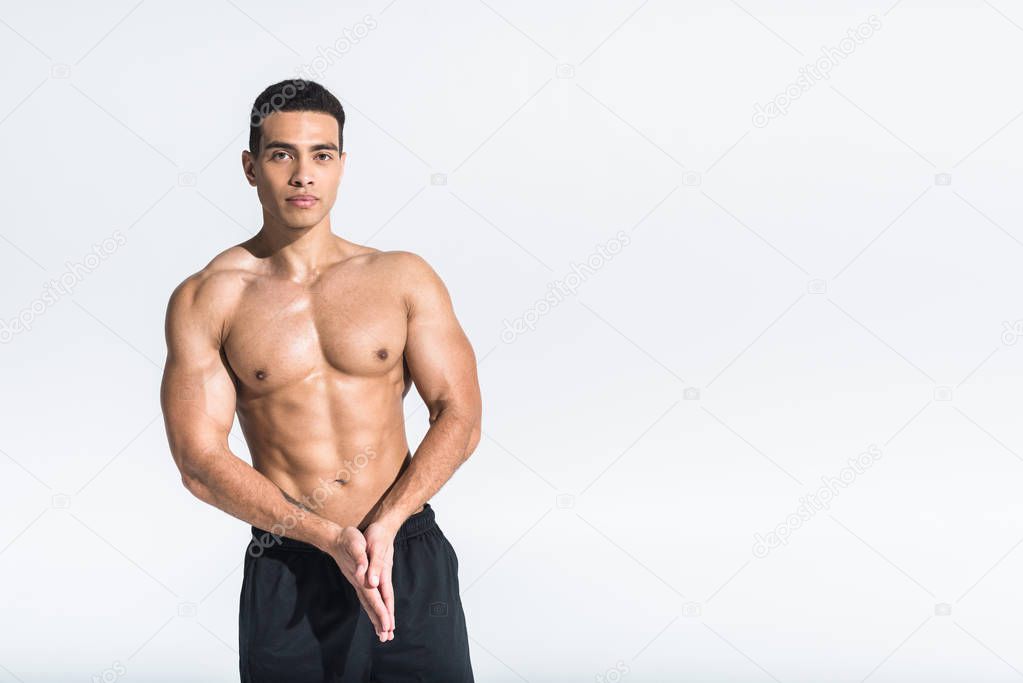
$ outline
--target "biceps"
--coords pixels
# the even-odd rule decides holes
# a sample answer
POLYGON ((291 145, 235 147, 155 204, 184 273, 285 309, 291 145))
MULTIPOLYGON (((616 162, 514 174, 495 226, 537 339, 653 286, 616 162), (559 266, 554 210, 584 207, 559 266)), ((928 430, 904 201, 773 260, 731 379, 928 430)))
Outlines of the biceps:
POLYGON ((467 337, 452 315, 450 318, 437 318, 427 322, 410 322, 406 356, 411 376, 421 397, 430 409, 432 420, 441 409, 454 405, 465 405, 469 407, 476 402, 478 393, 475 355, 467 337))
POLYGON ((194 456, 227 446, 228 434, 233 424, 236 401, 235 387, 219 353, 211 352, 199 358, 169 355, 161 388, 161 399, 170 446, 175 459, 180 466, 184 458, 194 456))

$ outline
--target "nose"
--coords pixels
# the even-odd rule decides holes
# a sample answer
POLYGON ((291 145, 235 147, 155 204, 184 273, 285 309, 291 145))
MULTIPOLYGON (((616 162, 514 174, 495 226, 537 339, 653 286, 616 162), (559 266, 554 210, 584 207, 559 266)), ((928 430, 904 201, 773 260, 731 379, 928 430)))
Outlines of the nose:
POLYGON ((294 187, 304 187, 313 184, 313 175, 311 171, 312 167, 310 163, 300 159, 295 167, 295 171, 290 180, 290 185, 294 187))

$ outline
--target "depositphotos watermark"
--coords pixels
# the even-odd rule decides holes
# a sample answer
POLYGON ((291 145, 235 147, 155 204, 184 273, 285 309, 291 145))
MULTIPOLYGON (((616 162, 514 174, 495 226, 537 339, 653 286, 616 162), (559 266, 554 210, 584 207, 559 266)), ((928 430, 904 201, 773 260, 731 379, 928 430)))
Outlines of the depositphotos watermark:
POLYGON ((762 559, 768 555, 771 550, 788 543, 791 535, 816 515, 817 511, 829 509, 832 500, 839 495, 840 491, 853 483, 857 477, 875 464, 882 456, 882 450, 872 443, 866 451, 848 459, 848 466, 843 468, 836 477, 821 476, 822 485, 814 492, 799 499, 800 503, 799 507, 771 531, 764 535, 756 532, 752 551, 754 557, 762 559))
POLYGON ((764 105, 755 103, 752 124, 759 128, 766 127, 772 119, 785 115, 793 102, 811 89, 819 81, 830 78, 831 71, 856 50, 857 46, 874 35, 882 26, 880 19, 874 15, 870 15, 866 21, 860 23, 857 27, 848 29, 846 38, 842 38, 836 46, 821 47, 822 56, 813 62, 805 65, 799 69, 799 77, 764 105))
POLYGON ((608 668, 605 672, 596 674, 595 679, 597 683, 618 683, 624 680, 625 676, 630 672, 630 667, 622 660, 618 660, 614 666, 608 668))
POLYGON ((341 35, 325 48, 318 44, 316 50, 317 54, 308 64, 294 68, 299 79, 318 80, 336 61, 341 59, 356 45, 369 35, 379 24, 373 15, 366 14, 361 21, 349 27, 342 29, 341 35))
POLYGON ((623 230, 619 230, 616 235, 602 244, 596 245, 595 249, 582 264, 572 262, 571 271, 561 279, 548 283, 548 292, 543 298, 536 301, 531 308, 513 320, 504 319, 504 329, 501 334, 502 341, 509 343, 528 331, 535 330, 538 320, 549 312, 569 295, 575 293, 586 279, 601 269, 626 247, 631 243, 631 238, 623 230))
POLYGON ((276 523, 259 539, 254 538, 248 549, 249 554, 258 558, 271 546, 282 543, 281 537, 285 536, 287 531, 295 527, 305 516, 305 511, 314 512, 322 506, 326 500, 340 489, 336 483, 346 484, 351 481, 352 477, 368 465, 378 454, 372 447, 367 447, 351 460, 344 460, 341 467, 336 471, 334 479, 329 480, 321 476, 318 480, 318 484, 311 493, 296 500, 285 494, 288 499, 298 507, 298 512, 287 514, 281 521, 276 523))
POLYGON ((1023 320, 1017 320, 1015 321, 1003 321, 1002 326, 1003 330, 1001 336, 1001 340, 1004 345, 1011 346, 1016 344, 1023 335, 1023 320))
POLYGON ((317 45, 317 55, 309 63, 295 67, 296 77, 282 87, 279 92, 272 95, 269 101, 262 104, 258 110, 254 108, 250 115, 251 126, 259 127, 272 114, 281 110, 288 101, 296 97, 298 93, 305 89, 307 81, 319 80, 324 73, 379 25, 373 15, 366 15, 362 21, 342 30, 342 34, 330 46, 317 45))
POLYGON ((92 675, 90 680, 94 683, 113 683, 127 674, 127 669, 119 660, 115 660, 112 665, 98 674, 92 675))
POLYGON ((13 340, 16 335, 31 330, 35 320, 63 297, 72 293, 74 288, 101 265, 103 261, 114 253, 128 241, 120 230, 115 230, 110 237, 105 238, 98 244, 92 244, 92 252, 87 254, 78 262, 65 261, 65 271, 56 279, 52 279, 44 285, 43 292, 23 308, 15 317, 8 320, 0 319, 0 343, 6 344, 13 340))

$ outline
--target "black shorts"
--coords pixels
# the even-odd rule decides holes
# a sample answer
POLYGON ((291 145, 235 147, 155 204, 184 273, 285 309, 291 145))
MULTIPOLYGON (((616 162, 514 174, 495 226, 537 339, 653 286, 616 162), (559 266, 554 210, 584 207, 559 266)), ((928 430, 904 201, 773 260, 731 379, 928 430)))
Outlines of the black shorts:
POLYGON ((457 555, 435 521, 434 509, 427 502, 423 510, 406 519, 396 534, 392 580, 395 589, 395 639, 381 643, 354 590, 332 557, 312 545, 252 527, 253 537, 246 550, 239 616, 239 664, 242 683, 293 683, 358 682, 387 683, 403 681, 458 683, 473 683, 465 619, 459 594, 457 555))

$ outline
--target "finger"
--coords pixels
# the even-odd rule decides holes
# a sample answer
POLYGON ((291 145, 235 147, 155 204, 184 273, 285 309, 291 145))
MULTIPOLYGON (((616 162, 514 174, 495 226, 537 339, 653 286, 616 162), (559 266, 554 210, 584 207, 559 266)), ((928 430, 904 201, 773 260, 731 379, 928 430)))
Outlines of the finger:
POLYGON ((364 554, 361 558, 356 558, 356 566, 352 581, 361 602, 374 627, 376 633, 378 637, 388 629, 387 618, 388 614, 378 589, 365 589, 365 578, 369 562, 364 554))
POLYGON ((382 642, 386 639, 386 635, 390 628, 388 622, 389 616, 378 589, 365 589, 362 591, 365 596, 369 606, 372 610, 372 615, 375 616, 374 620, 374 624, 379 624, 378 629, 378 635, 382 642))
POLYGON ((375 588, 379 587, 386 557, 386 550, 381 543, 369 545, 368 551, 369 559, 368 580, 367 587, 375 588))
POLYGON ((375 611, 368 602, 362 591, 357 591, 359 600, 361 604, 372 624, 375 632, 379 638, 381 633, 383 632, 379 617, 375 611))
POLYGON ((386 610, 388 614, 389 624, 389 631, 392 639, 396 626, 394 606, 394 594, 389 570, 385 569, 379 591, 386 610))
POLYGON ((373 633, 375 633, 377 638, 380 638, 382 633, 385 633, 383 625, 380 622, 380 618, 376 613, 376 612, 365 600, 360 597, 358 601, 362 603, 362 607, 365 611, 368 619, 373 628, 373 633))
POLYGON ((396 629, 395 606, 396 601, 395 597, 393 581, 393 545, 389 550, 384 565, 380 590, 382 599, 389 612, 391 631, 391 638, 393 638, 393 633, 396 629))

